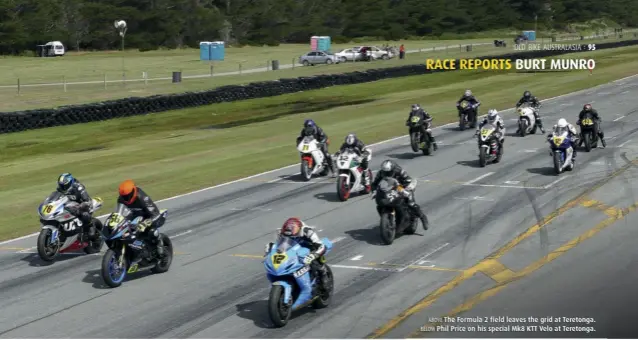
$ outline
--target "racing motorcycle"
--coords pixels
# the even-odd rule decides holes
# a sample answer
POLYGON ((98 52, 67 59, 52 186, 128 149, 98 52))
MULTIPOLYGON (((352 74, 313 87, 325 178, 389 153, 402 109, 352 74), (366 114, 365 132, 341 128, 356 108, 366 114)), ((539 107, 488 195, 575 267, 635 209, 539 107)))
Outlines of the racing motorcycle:
POLYGON ((480 133, 478 137, 479 157, 479 164, 481 167, 485 167, 487 163, 497 163, 501 160, 502 156, 502 149, 499 148, 498 140, 499 136, 495 133, 496 127, 492 124, 487 123, 481 128, 480 133))
MULTIPOLYGON (((65 253, 79 250, 83 250, 87 254, 99 253, 105 241, 99 237, 99 232, 102 228, 102 224, 100 220, 96 218, 92 218, 92 228, 96 229, 97 239, 86 242, 81 242, 80 237, 83 230, 83 223, 79 218, 69 212, 69 210, 77 210, 79 203, 72 201, 65 195, 59 192, 54 191, 39 205, 38 209, 41 225, 41 230, 37 240, 37 251, 41 259, 48 262, 52 262, 59 253, 65 253)), ((102 207, 102 200, 96 197, 92 199, 91 206, 89 211, 90 215, 102 207)))
MULTIPOLYGON (((347 201, 352 192, 365 192, 366 194, 370 193, 370 189, 365 186, 363 174, 363 170, 360 166, 359 155, 351 149, 346 149, 343 153, 339 154, 335 164, 338 172, 337 189, 337 195, 341 201, 347 201)), ((368 178, 372 179, 372 173, 370 169, 368 169, 368 178)), ((368 162, 372 155, 368 155, 368 162)))
POLYGON ((379 190, 377 190, 375 196, 377 206, 375 206, 380 217, 380 233, 382 241, 387 245, 391 245, 397 236, 404 234, 410 235, 416 232, 418 225, 418 217, 412 213, 408 207, 406 199, 398 192, 405 189, 401 186, 386 178, 379 183, 379 190))
MULTIPOLYGON (((123 204, 118 204, 115 211, 106 219, 102 232, 108 249, 103 257, 101 267, 101 275, 105 283, 112 288, 119 287, 123 282, 127 274, 131 274, 149 268, 154 273, 163 273, 169 270, 173 257, 173 247, 170 238, 163 233, 159 233, 159 237, 163 240, 164 256, 159 258, 156 247, 144 239, 139 239, 133 229, 143 220, 142 216, 133 218, 133 212, 123 204)), ((167 215, 167 209, 162 209, 160 213, 159 219, 165 220, 167 215)))
POLYGON ((468 100, 462 100, 458 107, 459 115, 459 127, 461 131, 465 130, 467 124, 470 124, 470 128, 475 128, 477 123, 477 113, 474 109, 474 107, 468 100))
MULTIPOLYGON (((290 319, 292 312, 300 309, 309 305, 316 309, 324 308, 329 306, 333 294, 334 282, 332 270, 326 263, 325 253, 318 261, 325 265, 327 272, 323 285, 319 282, 317 274, 310 265, 304 264, 303 260, 310 252, 309 248, 304 247, 292 238, 280 238, 278 243, 274 245, 266 256, 264 262, 267 278, 271 283, 268 305, 269 317, 276 327, 284 327, 290 319)), ((326 254, 332 249, 333 243, 324 237, 322 241, 326 248, 326 254)))
POLYGON ((319 142, 312 136, 308 136, 303 138, 296 148, 300 152, 301 160, 301 173, 305 181, 309 181, 313 175, 317 174, 324 176, 328 174, 329 169, 325 162, 325 158, 323 153, 319 147, 319 142))
POLYGON ((586 152, 590 152, 592 148, 596 148, 598 141, 598 136, 595 131, 595 127, 594 122, 591 118, 587 117, 580 122, 581 136, 585 145, 586 152))
POLYGON ((519 107, 517 111, 519 114, 518 127, 519 134, 522 138, 527 134, 536 134, 537 128, 534 113, 534 109, 526 103, 519 107))
POLYGON ((553 132, 553 136, 549 139, 550 147, 550 155, 553 159, 553 164, 555 172, 558 175, 565 170, 572 171, 574 166, 572 161, 573 149, 573 141, 568 136, 568 131, 558 129, 553 132))
POLYGON ((420 128, 420 126, 429 122, 427 121, 422 121, 420 116, 413 116, 407 124, 409 127, 409 132, 412 150, 417 153, 421 149, 424 155, 431 155, 433 151, 433 145, 429 134, 430 130, 428 126, 427 133, 423 137, 420 128))

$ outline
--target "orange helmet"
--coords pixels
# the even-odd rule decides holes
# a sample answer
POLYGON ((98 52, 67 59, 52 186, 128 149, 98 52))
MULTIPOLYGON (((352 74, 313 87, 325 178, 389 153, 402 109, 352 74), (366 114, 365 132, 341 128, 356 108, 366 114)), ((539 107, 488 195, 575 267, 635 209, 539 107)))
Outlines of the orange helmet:
POLYGON ((135 184, 132 180, 126 180, 120 184, 119 189, 119 194, 123 199, 125 204, 131 204, 137 197, 137 188, 135 184))
POLYGON ((288 237, 292 237, 299 236, 303 224, 299 218, 295 217, 291 217, 286 220, 283 225, 281 230, 281 234, 288 237))

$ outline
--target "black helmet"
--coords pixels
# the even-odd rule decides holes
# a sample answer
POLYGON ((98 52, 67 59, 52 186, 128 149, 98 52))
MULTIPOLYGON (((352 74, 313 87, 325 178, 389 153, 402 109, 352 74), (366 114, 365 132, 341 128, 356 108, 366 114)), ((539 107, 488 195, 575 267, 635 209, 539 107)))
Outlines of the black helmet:
POLYGON ((530 91, 526 90, 523 95, 526 99, 527 98, 531 97, 531 95, 532 95, 530 91))
POLYGON ((583 108, 584 111, 591 111, 592 109, 592 105, 588 103, 589 104, 585 104, 583 108))
POLYGON ((419 104, 412 104, 411 109, 412 107, 412 111, 417 111, 421 108, 419 104))

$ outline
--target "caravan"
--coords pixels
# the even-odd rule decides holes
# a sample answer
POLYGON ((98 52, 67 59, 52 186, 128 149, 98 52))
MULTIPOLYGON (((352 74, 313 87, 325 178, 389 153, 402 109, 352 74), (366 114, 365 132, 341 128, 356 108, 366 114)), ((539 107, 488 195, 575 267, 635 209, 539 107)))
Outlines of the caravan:
POLYGON ((38 45, 36 48, 36 56, 43 57, 50 57, 61 56, 65 55, 65 48, 63 44, 59 41, 52 41, 42 45, 38 45))

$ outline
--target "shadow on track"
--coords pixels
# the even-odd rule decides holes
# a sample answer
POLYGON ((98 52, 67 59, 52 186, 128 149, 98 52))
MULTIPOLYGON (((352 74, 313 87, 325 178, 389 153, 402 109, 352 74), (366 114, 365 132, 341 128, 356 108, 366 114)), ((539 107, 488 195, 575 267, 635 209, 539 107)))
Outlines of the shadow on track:
MULTIPOLYGON (((96 269, 94 270, 90 270, 86 272, 86 276, 82 280, 82 282, 92 284, 92 287, 96 289, 113 289, 105 284, 101 275, 101 269, 96 269)), ((149 270, 143 270, 138 272, 130 274, 126 274, 123 284, 127 282, 153 275, 153 273, 149 270)))
POLYGON ((475 168, 481 168, 477 156, 477 159, 469 161, 457 161, 457 164, 460 165, 475 168))
POLYGON ((304 307, 301 309, 292 312, 289 322, 289 324, 282 328, 276 328, 272 323, 268 314, 268 300, 259 300, 236 305, 237 312, 239 313, 236 315, 242 318, 253 321, 254 325, 263 329, 284 329, 292 326, 291 324, 297 319, 308 314, 317 314, 316 310, 309 306, 304 307))
POLYGON ((40 258, 38 254, 29 254, 20 260, 26 262, 32 267, 47 267, 52 265, 56 263, 63 262, 80 257, 91 256, 86 254, 82 252, 83 253, 72 253, 60 254, 56 257, 54 261, 50 262, 45 261, 40 258))
MULTIPOLYGON (((319 193, 313 196, 317 199, 323 200, 327 202, 329 202, 338 203, 342 201, 338 198, 336 191, 331 191, 333 192, 319 193)), ((351 196, 355 197, 356 193, 351 196)))
POLYGON ((381 242, 381 237, 378 226, 375 225, 368 228, 351 230, 345 231, 345 233, 353 239, 357 241, 362 241, 367 243, 371 245, 383 245, 382 240, 381 242))
POLYGON ((531 168, 526 170, 530 173, 546 176, 550 176, 555 177, 556 175, 553 168, 551 166, 546 166, 548 167, 535 168, 531 168))
POLYGON ((407 153, 397 154, 391 154, 387 155, 387 157, 396 159, 405 160, 410 160, 424 156, 420 153, 410 152, 405 152, 407 153))

